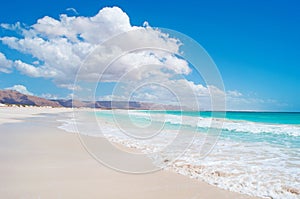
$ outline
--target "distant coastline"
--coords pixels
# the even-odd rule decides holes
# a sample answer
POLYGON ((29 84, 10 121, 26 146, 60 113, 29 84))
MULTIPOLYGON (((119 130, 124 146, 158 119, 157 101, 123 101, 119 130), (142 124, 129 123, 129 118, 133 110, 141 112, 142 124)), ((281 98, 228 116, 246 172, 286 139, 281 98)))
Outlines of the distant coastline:
POLYGON ((4 104, 8 106, 31 106, 54 107, 77 108, 88 108, 111 109, 122 109, 145 110, 149 110, 154 108, 152 107, 157 107, 162 108, 168 110, 177 110, 181 108, 177 106, 158 104, 144 102, 128 101, 82 101, 70 99, 47 99, 40 97, 29 95, 23 94, 17 91, 11 90, 0 90, 0 104, 4 104))

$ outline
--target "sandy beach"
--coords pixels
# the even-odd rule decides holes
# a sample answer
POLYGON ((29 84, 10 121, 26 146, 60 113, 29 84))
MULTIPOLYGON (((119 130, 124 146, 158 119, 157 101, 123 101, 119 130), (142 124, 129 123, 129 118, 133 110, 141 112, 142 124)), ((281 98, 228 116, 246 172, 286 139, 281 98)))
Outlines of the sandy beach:
MULTIPOLYGON (((70 113, 72 109, 61 108, 7 107, 0 107, 0 174, 1 178, 0 183, 0 198, 150 198, 181 198, 197 198, 214 199, 237 198, 244 199, 252 197, 224 190, 200 181, 196 180, 168 171, 160 171, 147 174, 129 174, 118 172, 104 166, 97 161, 85 150, 80 141, 77 134, 66 132, 58 128, 59 124, 59 120, 64 119, 66 113, 70 113)), ((102 138, 87 138, 90 139, 97 139, 100 144, 102 138)), ((102 147, 105 152, 105 143, 102 147)))

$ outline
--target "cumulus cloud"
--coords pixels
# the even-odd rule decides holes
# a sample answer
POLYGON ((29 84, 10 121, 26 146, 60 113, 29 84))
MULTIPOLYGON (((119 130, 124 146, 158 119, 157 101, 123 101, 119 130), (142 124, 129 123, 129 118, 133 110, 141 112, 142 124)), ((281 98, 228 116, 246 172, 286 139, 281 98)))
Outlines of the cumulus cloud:
MULTIPOLYGON (((131 99, 139 101, 152 101, 163 103, 179 103, 193 107, 199 102, 202 107, 210 107, 212 102, 210 98, 212 94, 224 97, 225 93, 212 86, 204 86, 185 79, 184 77, 192 72, 186 60, 180 58, 181 41, 158 29, 151 27, 147 21, 141 26, 134 26, 130 24, 129 16, 118 7, 107 7, 100 10, 94 17, 60 15, 58 19, 47 16, 38 19, 36 23, 28 27, 24 27, 19 22, 13 25, 7 24, 1 24, 2 28, 13 30, 21 30, 20 37, 5 36, 0 38, 3 44, 22 53, 32 56, 36 61, 30 63, 21 59, 8 62, 23 74, 33 77, 42 77, 52 79, 56 85, 73 91, 82 92, 86 95, 87 88, 81 85, 73 85, 75 77, 79 81, 92 82, 118 82, 122 88, 111 96, 103 96, 102 99, 127 99, 130 89, 133 93, 131 99), (133 91, 132 87, 152 82, 151 86, 133 91)), ((92 93, 94 88, 88 88, 92 93)), ((233 95, 238 93, 230 93, 233 95)))
POLYGON ((188 74, 190 71, 186 62, 171 54, 179 53, 179 48, 181 44, 177 39, 173 38, 157 29, 151 28, 147 23, 147 26, 131 26, 129 16, 118 7, 107 7, 100 10, 96 15, 91 17, 79 16, 68 16, 63 14, 57 19, 48 16, 38 19, 36 24, 31 25, 29 28, 21 27, 20 22, 15 25, 3 24, 1 26, 7 29, 13 29, 17 27, 23 31, 21 37, 14 37, 8 36, 0 38, 3 44, 7 45, 11 48, 30 55, 37 60, 34 65, 23 60, 18 60, 14 61, 17 70, 26 75, 33 77, 40 77, 51 78, 58 86, 62 86, 73 83, 80 65, 85 73, 80 73, 76 78, 92 81, 97 81, 100 73, 111 60, 130 49, 142 47, 154 47, 160 49, 166 49, 169 54, 150 51, 146 52, 131 52, 119 60, 117 64, 113 65, 107 74, 111 74, 103 81, 115 81, 125 72, 129 71, 133 66, 144 65, 148 63, 154 63, 159 64, 175 74, 188 74), (129 33, 125 38, 118 40, 118 37, 112 42, 108 40, 112 37, 129 31, 134 31, 134 33, 129 33), (95 55, 94 59, 90 58, 90 62, 83 64, 87 56, 91 56, 95 55))
POLYGON ((56 71, 54 70, 50 70, 44 69, 46 68, 42 66, 40 67, 36 67, 30 64, 25 63, 20 60, 16 60, 15 62, 14 60, 14 65, 16 68, 18 70, 23 74, 33 77, 55 77, 56 75, 56 71))
POLYGON ((163 104, 169 104, 179 106, 190 109, 199 110, 212 110, 213 107, 215 111, 216 110, 223 110, 224 104, 225 92, 213 86, 204 86, 201 84, 197 84, 194 82, 183 78, 181 79, 155 78, 146 78, 139 81, 130 82, 122 81, 122 83, 118 83, 115 87, 112 95, 107 95, 100 98, 101 100, 124 101, 136 101, 156 103, 163 104))
POLYGON ((13 63, 10 59, 9 61, 4 54, 0 52, 0 72, 6 73, 10 73, 13 65, 13 63))
POLYGON ((34 94, 27 90, 27 88, 23 85, 14 85, 14 86, 6 88, 4 89, 9 90, 14 90, 27 95, 32 95, 34 94))

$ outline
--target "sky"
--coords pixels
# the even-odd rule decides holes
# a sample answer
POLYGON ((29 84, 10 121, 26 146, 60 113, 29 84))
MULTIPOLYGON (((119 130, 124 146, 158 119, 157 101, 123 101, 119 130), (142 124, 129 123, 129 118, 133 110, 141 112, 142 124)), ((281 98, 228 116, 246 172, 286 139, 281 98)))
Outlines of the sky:
MULTIPOLYGON (((238 0, 220 1, 195 1, 191 0, 183 1, 150 1, 124 0, 118 1, 108 0, 88 1, 76 0, 28 1, 12 0, 4 2, 0 9, 0 89, 14 89, 26 93, 48 98, 70 98, 75 90, 82 90, 83 85, 79 85, 75 89, 72 83, 79 64, 94 50, 96 45, 119 33, 139 29, 146 29, 145 38, 170 51, 172 55, 167 55, 161 52, 154 52, 147 51, 128 54, 120 59, 107 74, 111 75, 100 84, 97 99, 107 100, 112 98, 111 91, 124 73, 129 74, 125 79, 127 83, 132 81, 139 82, 144 81, 149 71, 155 72, 156 82, 164 82, 166 86, 184 101, 188 102, 191 90, 196 92, 196 98, 202 102, 209 103, 204 98, 212 92, 213 85, 205 85, 201 78, 189 70, 190 65, 173 54, 180 54, 181 43, 175 39, 158 31, 153 27, 166 28, 174 30, 186 35, 202 46, 210 56, 218 68, 224 84, 225 90, 219 88, 218 92, 223 92, 226 96, 227 110, 296 111, 300 111, 300 38, 300 4, 298 0, 276 1, 242 1, 238 0), (137 65, 150 64, 161 64, 160 68, 150 67, 144 67, 138 70, 133 70, 133 62, 137 65)), ((135 100, 151 99, 161 101, 170 99, 172 93, 163 88, 153 85, 135 90, 135 100)), ((78 76, 79 80, 87 80, 91 81, 96 65, 86 65, 86 73, 78 76)), ((116 98, 122 100, 125 94, 123 89, 116 98)), ((124 51, 114 51, 110 56, 114 56, 124 51)), ((147 42, 141 44, 148 46, 147 42)))

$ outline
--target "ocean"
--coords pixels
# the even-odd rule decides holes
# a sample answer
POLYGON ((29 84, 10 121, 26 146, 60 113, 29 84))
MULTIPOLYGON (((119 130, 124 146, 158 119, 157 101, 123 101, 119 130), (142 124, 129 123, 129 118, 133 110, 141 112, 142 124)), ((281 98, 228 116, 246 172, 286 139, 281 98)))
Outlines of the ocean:
POLYGON ((100 136, 105 137, 112 142, 116 142, 130 147, 139 149, 149 157, 157 167, 172 171, 200 180, 227 190, 265 198, 282 198, 291 199, 300 198, 300 113, 254 112, 210 112, 176 111, 104 110, 89 113, 89 117, 96 117, 100 128, 91 127, 91 123, 85 122, 80 122, 80 118, 76 118, 71 121, 67 121, 60 127, 72 132, 70 124, 82 125, 79 129, 87 129, 81 133, 93 136, 100 136))

